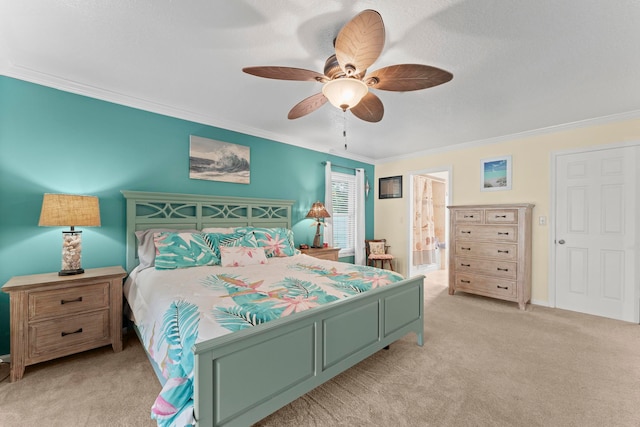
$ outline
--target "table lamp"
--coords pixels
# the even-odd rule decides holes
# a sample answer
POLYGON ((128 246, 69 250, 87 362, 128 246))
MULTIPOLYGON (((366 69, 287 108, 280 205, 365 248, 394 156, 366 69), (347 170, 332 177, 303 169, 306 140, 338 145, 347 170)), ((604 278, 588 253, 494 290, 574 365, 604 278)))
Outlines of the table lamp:
POLYGON ((77 226, 101 226, 98 197, 64 194, 44 194, 41 213, 38 226, 69 226, 70 230, 62 232, 63 236, 62 253, 62 268, 58 274, 62 276, 80 274, 85 272, 81 265, 81 231, 73 229, 77 226))
POLYGON ((317 223, 317 227, 316 234, 312 246, 314 248, 318 248, 322 247, 321 242, 320 244, 321 239, 320 228, 323 223, 319 220, 322 218, 327 218, 331 216, 326 209, 323 203, 316 201, 312 206, 310 210, 307 215, 307 218, 314 218, 317 223))

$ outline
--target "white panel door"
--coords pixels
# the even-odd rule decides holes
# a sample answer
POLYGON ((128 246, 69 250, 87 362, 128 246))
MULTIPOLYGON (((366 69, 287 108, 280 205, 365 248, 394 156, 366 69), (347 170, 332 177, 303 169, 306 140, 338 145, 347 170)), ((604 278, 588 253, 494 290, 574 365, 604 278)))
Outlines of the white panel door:
POLYGON ((555 265, 556 307, 565 309, 633 322, 639 321, 636 255, 636 221, 637 163, 638 147, 618 148, 557 156, 556 169, 556 261, 555 265))

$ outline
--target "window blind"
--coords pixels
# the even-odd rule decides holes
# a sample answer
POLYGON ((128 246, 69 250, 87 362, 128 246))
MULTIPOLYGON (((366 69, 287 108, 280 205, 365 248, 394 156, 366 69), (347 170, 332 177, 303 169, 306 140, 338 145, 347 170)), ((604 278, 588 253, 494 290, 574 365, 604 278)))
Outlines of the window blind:
POLYGON ((355 250, 356 204, 355 195, 356 181, 354 175, 332 172, 331 175, 332 191, 333 213, 333 230, 334 246, 341 248, 339 256, 354 256, 355 250))

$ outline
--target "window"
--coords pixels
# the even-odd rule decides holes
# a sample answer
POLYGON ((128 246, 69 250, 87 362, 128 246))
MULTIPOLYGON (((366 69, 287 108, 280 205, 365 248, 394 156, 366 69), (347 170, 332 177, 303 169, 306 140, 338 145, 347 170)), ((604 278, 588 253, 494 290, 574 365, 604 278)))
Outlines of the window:
POLYGON ((356 180, 354 175, 332 172, 331 176, 332 190, 333 216, 332 220, 333 224, 333 232, 334 246, 341 248, 339 255, 340 257, 349 256, 354 256, 355 252, 355 245, 356 223, 357 218, 355 193, 356 185, 356 180))

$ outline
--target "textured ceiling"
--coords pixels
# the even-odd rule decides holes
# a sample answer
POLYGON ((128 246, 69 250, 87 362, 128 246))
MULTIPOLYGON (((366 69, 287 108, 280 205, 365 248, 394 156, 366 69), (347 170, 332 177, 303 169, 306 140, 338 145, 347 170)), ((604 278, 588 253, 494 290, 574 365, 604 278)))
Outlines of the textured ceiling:
POLYGON ((459 144, 483 141, 596 118, 640 115, 640 0, 561 0, 458 0, 380 1, 282 0, 263 1, 161 0, 0 0, 0 73, 65 90, 165 114, 374 163, 459 144), (333 53, 332 42, 343 25, 363 9, 374 9, 381 13, 386 29, 386 45, 371 70, 394 64, 413 63, 432 65, 452 72, 453 81, 430 89, 405 93, 375 91, 385 106, 385 116, 380 123, 366 123, 328 104, 296 121, 287 119, 287 112, 299 101, 322 90, 320 83, 271 80, 247 75, 240 70, 245 66, 274 65, 297 67, 322 72, 325 59, 333 53))

